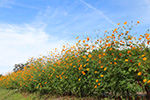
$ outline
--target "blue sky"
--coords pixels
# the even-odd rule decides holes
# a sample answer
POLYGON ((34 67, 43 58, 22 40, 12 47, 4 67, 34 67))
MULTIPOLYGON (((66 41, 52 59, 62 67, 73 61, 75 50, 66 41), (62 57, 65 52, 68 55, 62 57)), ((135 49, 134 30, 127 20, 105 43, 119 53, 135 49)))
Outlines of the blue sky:
POLYGON ((140 21, 140 25, 139 25, 134 28, 138 33, 138 35, 145 33, 147 29, 150 29, 150 0, 0 0, 0 73, 4 74, 9 71, 10 71, 14 68, 14 64, 26 62, 29 58, 33 57, 37 57, 41 54, 43 55, 47 55, 47 52, 52 51, 55 47, 61 50, 63 44, 68 43, 72 45, 76 42, 75 38, 78 36, 82 37, 85 36, 96 36, 96 34, 102 37, 105 30, 110 31, 116 27, 117 23, 121 23, 122 26, 125 21, 129 22, 134 21, 132 22, 140 21), (99 30, 102 32, 100 33, 94 30, 99 30))

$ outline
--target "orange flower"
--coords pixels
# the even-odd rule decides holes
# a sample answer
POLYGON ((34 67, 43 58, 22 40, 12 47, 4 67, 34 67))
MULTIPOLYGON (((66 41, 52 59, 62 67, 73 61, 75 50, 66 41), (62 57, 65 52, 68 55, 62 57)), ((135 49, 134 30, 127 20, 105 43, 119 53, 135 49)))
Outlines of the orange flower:
POLYGON ((105 76, 103 75, 102 73, 101 77, 105 76))
POLYGON ((97 85, 94 87, 97 88, 97 85))
POLYGON ((116 24, 119 25, 120 25, 120 23, 116 24))
POLYGON ((89 68, 87 68, 87 71, 89 71, 89 68))
POLYGON ((114 62, 115 65, 118 65, 116 64, 118 63, 114 62))
POLYGON ((100 40, 100 44, 102 41, 103 40, 100 40))
POLYGON ((76 39, 80 38, 78 37, 80 36, 76 37, 76 39))
POLYGON ((119 55, 121 56, 123 54, 120 53, 119 55))
POLYGON ((100 67, 103 68, 103 65, 100 67))
POLYGON ((72 66, 72 63, 70 63, 70 66, 72 66))
POLYGON ((143 58, 144 62, 147 58, 145 57, 143 58))
POLYGON ((125 59, 126 62, 128 62, 128 59, 125 59))
POLYGON ((87 56, 90 58, 93 56, 90 54, 87 56))
POLYGON ((139 67, 141 64, 141 62, 139 62, 138 65, 139 67))
POLYGON ((85 43, 85 40, 83 40, 83 43, 85 43))
POLYGON ((138 24, 141 22, 137 21, 138 24))
POLYGON ((82 71, 82 74, 85 75, 85 73, 86 72, 82 71))
POLYGON ((109 47, 112 45, 110 44, 106 45, 109 47))
POLYGON ((142 38, 139 38, 140 41, 142 38))
POLYGON ((144 79, 143 82, 145 83, 147 80, 148 79, 144 79))
POLYGON ((124 25, 128 24, 126 23, 128 22, 124 22, 124 25))
POLYGON ((87 55, 85 55, 81 57, 83 57, 85 60, 86 56, 87 55))
POLYGON ((43 83, 46 84, 47 84, 47 82, 43 83))
POLYGON ((98 79, 95 81, 98 82, 98 79))
POLYGON ((111 51, 112 49, 113 48, 108 49, 111 51))
POLYGON ((85 60, 88 61, 89 61, 89 59, 85 60))
POLYGON ((80 66, 78 69, 81 70, 80 66))
POLYGON ((129 54, 131 52, 130 49, 127 53, 129 54))
POLYGON ((150 80, 148 80, 147 83, 150 83, 150 80))
POLYGON ((100 83, 97 84, 100 85, 100 83))
POLYGON ((87 37, 88 42, 89 41, 89 37, 87 37))
POLYGON ((139 76, 143 73, 140 72, 138 72, 138 76, 139 76))

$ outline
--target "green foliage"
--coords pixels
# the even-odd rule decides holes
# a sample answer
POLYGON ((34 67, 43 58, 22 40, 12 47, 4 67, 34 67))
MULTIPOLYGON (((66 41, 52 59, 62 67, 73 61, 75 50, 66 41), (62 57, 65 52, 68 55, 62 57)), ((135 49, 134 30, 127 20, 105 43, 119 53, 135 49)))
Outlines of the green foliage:
POLYGON ((143 36, 140 35, 140 37, 137 41, 130 33, 132 27, 128 25, 125 26, 116 28, 117 29, 113 30, 111 35, 109 35, 109 32, 106 32, 104 37, 99 39, 94 40, 90 40, 87 36, 86 40, 79 40, 76 45, 71 47, 67 46, 63 46, 63 49, 60 55, 55 52, 51 52, 51 54, 46 57, 46 56, 41 57, 36 59, 31 58, 27 64, 23 65, 16 65, 15 73, 11 73, 0 78, 0 87, 5 88, 13 88, 23 90, 30 92, 34 92, 37 91, 43 94, 45 93, 49 93, 63 95, 73 95, 82 97, 85 96, 97 96, 102 97, 102 93, 106 95, 110 98, 115 98, 119 97, 124 98, 128 98, 129 100, 130 95, 137 96, 137 92, 145 92, 149 93, 150 85, 150 49, 145 45, 149 45, 149 34, 147 33, 143 36), (144 37, 146 38, 144 41, 144 37))

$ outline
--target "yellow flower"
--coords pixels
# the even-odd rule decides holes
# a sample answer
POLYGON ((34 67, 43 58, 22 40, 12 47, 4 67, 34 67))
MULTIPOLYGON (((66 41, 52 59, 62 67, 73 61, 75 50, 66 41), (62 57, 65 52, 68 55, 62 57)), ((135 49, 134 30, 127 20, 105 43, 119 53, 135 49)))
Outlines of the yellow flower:
POLYGON ((97 71, 94 72, 97 73, 97 71))
POLYGON ((117 60, 117 58, 114 58, 114 60, 117 60))
POLYGON ((98 82, 98 79, 95 81, 98 82))
POLYGON ((148 79, 144 79, 143 82, 145 83, 147 80, 148 79))
POLYGON ((138 72, 139 77, 142 73, 140 72, 138 72))
POLYGON ((104 71, 107 69, 105 66, 104 71))
POLYGON ((80 79, 79 77, 78 81, 82 80, 80 79))
POLYGON ((75 65, 72 67, 77 67, 75 65))
POLYGON ((87 71, 89 71, 89 68, 87 68, 87 71))
POLYGON ((125 59, 126 62, 128 62, 128 59, 125 59))
POLYGON ((145 57, 143 58, 144 62, 147 58, 145 57))
POLYGON ((102 73, 101 77, 105 76, 103 75, 102 73))

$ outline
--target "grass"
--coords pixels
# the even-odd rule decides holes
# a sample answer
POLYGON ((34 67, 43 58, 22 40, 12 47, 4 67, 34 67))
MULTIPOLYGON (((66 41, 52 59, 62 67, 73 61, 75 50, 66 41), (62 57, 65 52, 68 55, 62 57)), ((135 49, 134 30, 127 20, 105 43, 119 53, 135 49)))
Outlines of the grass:
MULTIPOLYGON (((82 97, 68 96, 64 96, 54 95, 48 94, 40 95, 40 93, 35 93, 21 92, 19 90, 15 90, 14 88, 14 90, 0 89, 0 100, 96 100, 96 98, 92 97, 82 97)), ((106 98, 105 98, 102 100, 110 100, 106 98)))
MULTIPOLYGON (((41 95, 40 93, 34 93, 22 92, 18 90, 13 89, 13 90, 8 89, 10 90, 4 89, 0 89, 0 100, 110 100, 110 99, 106 98, 102 98, 100 99, 99 97, 99 99, 95 97, 83 97, 67 96, 62 96, 58 95, 54 94, 56 95, 49 94, 45 94, 41 95)), ((142 100, 146 100, 146 98, 145 98, 141 97, 143 98, 139 98, 139 100, 141 99, 142 100)), ((112 99, 111 100, 115 100, 116 99, 112 99)), ((117 100, 119 100, 118 98, 117 100)), ((123 100, 125 100, 124 98, 123 100)))

